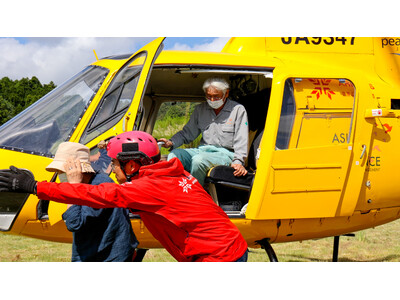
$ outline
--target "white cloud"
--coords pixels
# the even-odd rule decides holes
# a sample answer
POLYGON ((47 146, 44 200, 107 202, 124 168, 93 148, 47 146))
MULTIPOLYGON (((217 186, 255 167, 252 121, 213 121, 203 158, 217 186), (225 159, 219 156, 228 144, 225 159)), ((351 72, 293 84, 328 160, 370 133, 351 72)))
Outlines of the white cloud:
MULTIPOLYGON (((136 38, 125 38, 121 37, 99 38, 88 37, 48 38, 44 37, 40 38, 29 37, 24 39, 10 38, 0 38, 0 78, 4 77, 8 77, 13 80, 35 76, 39 79, 42 84, 46 84, 53 81, 57 86, 78 72, 86 66, 96 60, 93 50, 94 49, 99 58, 111 55, 133 53, 153 39, 144 37, 136 38)), ((178 43, 174 44, 171 50, 214 51, 220 52, 229 38, 215 38, 210 42, 200 43, 192 45, 182 43, 178 43)))
POLYGON ((212 42, 200 44, 196 44, 192 46, 185 44, 179 43, 175 43, 171 50, 195 51, 203 51, 220 52, 223 48, 230 38, 228 37, 218 37, 220 38, 215 38, 212 42))
POLYGON ((40 80, 42 84, 52 81, 58 85, 82 69, 89 64, 96 60, 93 50, 95 50, 99 58, 117 54, 133 53, 154 38, 89 38, 79 37, 77 38, 27 38, 25 42, 21 42, 14 38, 4 38, 0 39, 0 78, 7 76, 13 80, 22 78, 35 76, 40 80))

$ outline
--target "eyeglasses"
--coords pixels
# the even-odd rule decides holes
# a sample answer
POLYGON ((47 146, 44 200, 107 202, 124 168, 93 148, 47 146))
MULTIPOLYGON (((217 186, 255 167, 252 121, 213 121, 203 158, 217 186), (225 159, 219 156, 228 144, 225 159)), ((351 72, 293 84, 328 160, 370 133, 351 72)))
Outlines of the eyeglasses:
POLYGON ((225 96, 225 94, 223 94, 223 95, 219 97, 220 96, 214 96, 207 94, 205 96, 207 100, 214 101, 218 101, 224 98, 225 96))
POLYGON ((115 171, 116 167, 120 167, 116 165, 112 162, 110 164, 112 171, 115 171))

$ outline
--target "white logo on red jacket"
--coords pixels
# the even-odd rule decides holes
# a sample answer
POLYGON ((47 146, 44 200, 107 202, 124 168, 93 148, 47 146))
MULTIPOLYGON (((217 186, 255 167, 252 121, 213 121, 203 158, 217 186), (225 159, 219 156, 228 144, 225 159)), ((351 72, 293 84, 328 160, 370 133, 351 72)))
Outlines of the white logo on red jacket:
POLYGON ((179 186, 183 187, 183 192, 189 193, 187 192, 189 191, 187 190, 192 189, 192 184, 189 184, 187 179, 183 178, 182 181, 179 181, 179 186))

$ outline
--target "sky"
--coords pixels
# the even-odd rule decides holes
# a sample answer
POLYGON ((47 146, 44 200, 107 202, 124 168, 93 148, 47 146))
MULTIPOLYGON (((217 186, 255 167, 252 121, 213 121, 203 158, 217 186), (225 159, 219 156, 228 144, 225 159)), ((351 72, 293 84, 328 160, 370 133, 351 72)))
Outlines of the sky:
POLYGON ((36 76, 43 84, 53 81, 57 86, 97 59, 92 51, 95 50, 99 58, 110 55, 132 53, 156 37, 167 36, 164 49, 175 50, 221 51, 229 36, 380 36, 394 34, 398 35, 398 21, 397 10, 391 8, 390 0, 380 0, 378 6, 374 0, 364 0, 361 6, 355 1, 338 0, 334 5, 329 5, 319 0, 308 0, 302 1, 292 0, 280 1, 248 0, 244 1, 234 0, 203 0, 199 2, 189 2, 185 0, 157 0, 147 1, 115 0, 111 2, 104 0, 71 0, 56 6, 54 0, 17 0, 4 3, 0 15, 0 78, 6 76, 13 80, 28 77, 36 76))
MULTIPOLYGON (((35 75, 43 85, 52 81, 57 85, 59 85, 88 65, 96 60, 94 50, 99 58, 105 57, 111 55, 134 53, 156 37, 0 37, 0 78, 7 77, 13 80, 20 79, 25 77, 30 78, 35 75)), ((164 50, 220 51, 229 39, 229 37, 166 37, 164 44, 164 50)))

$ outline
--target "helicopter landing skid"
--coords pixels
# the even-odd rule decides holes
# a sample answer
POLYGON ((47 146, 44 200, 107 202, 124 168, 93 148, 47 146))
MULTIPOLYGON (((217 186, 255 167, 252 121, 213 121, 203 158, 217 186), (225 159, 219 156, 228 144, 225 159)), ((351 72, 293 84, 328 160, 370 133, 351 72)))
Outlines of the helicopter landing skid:
MULTIPOLYGON (((340 236, 338 236, 334 236, 333 254, 332 262, 338 262, 339 243, 340 236)), ((353 237, 356 235, 353 233, 347 233, 349 234, 345 234, 341 235, 342 236, 346 236, 353 237)))
POLYGON ((269 238, 265 238, 263 239, 255 242, 257 243, 262 246, 260 247, 265 250, 269 258, 270 262, 278 262, 277 256, 276 255, 272 247, 269 242, 269 238))
POLYGON ((140 248, 136 249, 136 252, 133 258, 133 262, 142 262, 145 255, 148 250, 149 249, 138 249, 140 248))

